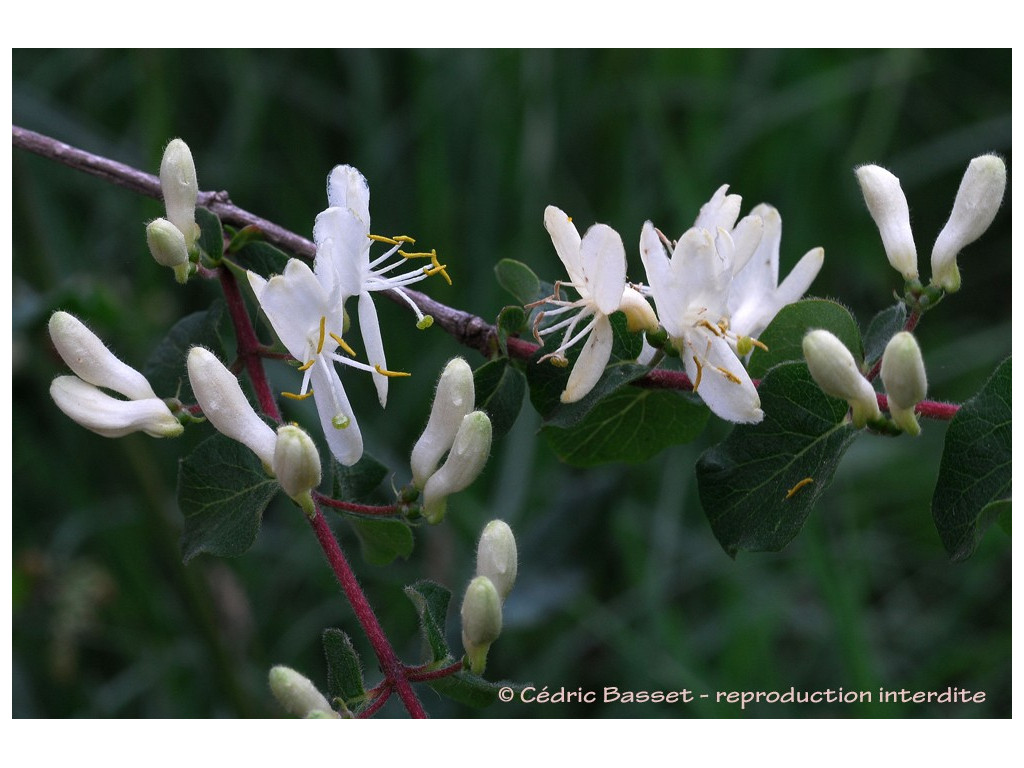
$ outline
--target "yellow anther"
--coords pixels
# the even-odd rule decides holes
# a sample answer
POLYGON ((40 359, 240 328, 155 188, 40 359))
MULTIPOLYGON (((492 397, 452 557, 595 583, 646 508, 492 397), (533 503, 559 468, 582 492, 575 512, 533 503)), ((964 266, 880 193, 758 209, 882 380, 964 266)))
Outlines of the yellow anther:
POLYGON ((757 339, 750 337, 748 337, 751 344, 766 352, 770 350, 766 345, 757 339))
POLYGON ((429 315, 424 315, 416 324, 416 328, 420 330, 424 330, 432 326, 434 321, 433 317, 429 315))
POLYGON ((315 358, 309 361, 298 368, 299 371, 305 371, 312 367, 315 362, 315 358))
MULTIPOLYGON (((398 245, 400 239, 383 236, 371 234, 368 234, 367 237, 373 241, 385 243, 391 245, 398 245)), ((407 240, 401 240, 404 242, 407 240)))
POLYGON ((736 384, 742 384, 741 380, 736 376, 725 368, 718 366, 712 366, 730 381, 736 384))
POLYGON ((693 386, 693 391, 697 392, 699 386, 701 381, 702 377, 703 366, 696 356, 693 356, 692 359, 695 364, 697 368, 697 372, 695 380, 693 386))
POLYGON ((572 223, 573 220, 572 217, 567 215, 567 221, 570 223, 572 223))
POLYGON ((319 337, 316 354, 321 355, 325 339, 326 317, 321 315, 319 329, 319 337))
POLYGON ((396 253, 406 259, 423 258, 431 258, 431 253, 427 252, 409 252, 400 250, 396 253))
POLYGON ((397 241, 412 244, 416 243, 415 239, 410 236, 404 235, 396 235, 393 239, 397 241))
POLYGON ((568 359, 561 355, 555 355, 550 358, 553 366, 561 368, 566 368, 568 365, 568 359))
POLYGON ((724 317, 719 320, 717 324, 723 333, 726 333, 729 329, 729 317, 724 317))
POLYGON ((395 377, 408 377, 413 374, 406 372, 399 372, 391 371, 384 369, 378 364, 373 367, 376 371, 376 372, 380 374, 390 378, 395 377))
POLYGON ((804 487, 814 482, 812 477, 806 477, 795 484, 792 488, 788 490, 783 500, 788 500, 804 487))
POLYGON ((344 351, 352 357, 357 357, 356 353, 347 342, 344 341, 341 337, 331 333, 330 336, 338 345, 344 351))
POLYGON ((697 325, 705 328, 711 332, 715 335, 721 337, 723 334, 723 330, 718 326, 711 323, 705 319, 701 319, 697 325))
POLYGON ((296 394, 288 392, 282 392, 282 395, 287 398, 295 400, 303 400, 313 395, 313 390, 312 388, 304 394, 296 394))

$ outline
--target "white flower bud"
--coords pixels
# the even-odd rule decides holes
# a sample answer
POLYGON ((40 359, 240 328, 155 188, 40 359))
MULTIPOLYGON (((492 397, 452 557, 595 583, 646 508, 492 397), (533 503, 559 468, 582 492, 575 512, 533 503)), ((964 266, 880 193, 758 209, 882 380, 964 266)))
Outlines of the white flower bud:
POLYGON ((321 480, 321 461, 314 442, 304 430, 295 425, 284 425, 278 428, 273 460, 273 469, 278 481, 286 493, 293 498, 308 495, 309 491, 318 486, 321 480))
POLYGON ((88 383, 117 392, 132 400, 157 399, 152 387, 143 375, 120 360, 108 349, 100 339, 79 320, 67 312, 57 311, 52 314, 48 326, 51 339, 58 353, 75 374, 88 383))
POLYGON ((210 351, 200 347, 192 347, 187 358, 187 368, 191 385, 204 416, 223 434, 249 447, 261 461, 268 472, 272 472, 277 437, 273 429, 258 416, 244 394, 236 377, 210 351))
POLYGON ((461 610, 463 645, 470 662, 470 669, 475 674, 482 674, 485 670, 487 654, 490 646, 499 636, 502 628, 502 610, 500 597, 493 583, 486 576, 477 576, 470 582, 464 597, 461 610))
POLYGON ((271 690, 278 702, 289 714, 304 718, 340 718, 339 714, 333 710, 330 704, 310 680, 293 669, 281 665, 271 668, 268 678, 271 690))
POLYGON ((199 190, 195 166, 190 150, 183 140, 175 138, 165 148, 160 169, 161 187, 168 220, 179 229, 184 237, 187 248, 191 248, 199 235, 199 228, 195 221, 195 210, 199 190))
POLYGON ((881 418, 874 389, 870 383, 860 372, 850 351, 834 334, 824 330, 812 330, 805 335, 802 344, 803 351, 810 373, 823 392, 829 395, 847 400, 852 408, 853 423, 858 428, 863 427, 867 421, 881 418))
POLYGON ((493 520, 484 528, 478 545, 476 575, 487 577, 495 587, 502 601, 508 596, 514 584, 517 574, 517 550, 515 538, 510 527, 503 520, 493 520))
POLYGON ((411 456, 411 466, 414 486, 422 489, 444 455, 451 447, 464 417, 473 410, 475 402, 473 372, 464 359, 457 357, 448 362, 439 379, 427 425, 414 447, 411 456))
POLYGON ((463 418, 448 456, 443 466, 430 476, 423 489, 423 513, 428 523, 439 523, 445 515, 447 497, 468 487, 481 472, 488 458, 492 434, 491 422, 483 411, 474 411, 463 418))
POLYGON ((896 334, 891 338, 884 351, 881 366, 881 377, 887 393, 889 409, 894 422, 910 435, 920 434, 920 428, 914 409, 927 393, 927 380, 920 348, 915 338, 911 333, 904 331, 896 334))
POLYGON ((154 437, 175 437, 182 433, 183 428, 164 402, 156 397, 134 400, 122 400, 112 397, 93 385, 75 376, 61 376, 54 379, 50 387, 50 393, 55 403, 67 416, 80 425, 103 436, 114 438, 141 431, 154 437))
POLYGON ((960 287, 960 276, 956 260, 958 253, 984 233, 991 224, 999 208, 1004 194, 1006 182, 1006 171, 1004 161, 996 155, 988 154, 973 159, 970 163, 960 185, 950 217, 936 240, 931 257, 932 281, 948 292, 956 292, 960 287))
POLYGON ((866 165, 858 168, 856 174, 868 209, 880 232, 889 263, 909 281, 918 277, 917 254, 910 223, 909 208, 898 178, 890 172, 876 165, 866 165))
POLYGON ((179 229, 166 219, 159 218, 150 222, 146 227, 147 243, 151 254, 157 263, 173 269, 178 282, 184 284, 187 280, 190 268, 189 256, 184 236, 179 229))
POLYGON ((618 308, 625 313, 629 332, 650 331, 658 329, 658 318, 650 303, 635 289, 627 285, 624 289, 618 308))

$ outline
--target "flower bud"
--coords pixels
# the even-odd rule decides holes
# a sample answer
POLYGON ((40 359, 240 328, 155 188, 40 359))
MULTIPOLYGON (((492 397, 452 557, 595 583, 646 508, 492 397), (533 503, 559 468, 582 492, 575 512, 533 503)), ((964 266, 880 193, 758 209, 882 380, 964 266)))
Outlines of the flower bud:
POLYGON ((485 576, 477 576, 470 583, 466 591, 461 608, 463 645, 470 662, 470 669, 475 674, 482 674, 485 670, 487 654, 490 646, 499 636, 502 628, 502 616, 501 599, 493 583, 485 576))
POLYGON ((321 464, 319 454, 313 441, 305 431, 296 425, 284 425, 278 428, 273 460, 273 471, 284 491, 292 498, 308 495, 311 490, 319 485, 321 480, 321 464))
POLYGON ((143 375, 117 358, 91 330, 75 317, 67 312, 57 311, 52 314, 48 326, 50 337, 57 351, 65 362, 78 377, 93 385, 115 391, 133 400, 158 399, 152 388, 143 375))
POLYGON ((278 702, 289 714, 304 718, 340 718, 339 714, 332 709, 331 705, 310 680, 293 669, 281 665, 271 668, 268 678, 271 690, 278 702))
POLYGON ((624 289, 618 308, 625 313, 629 332, 648 331, 655 331, 659 325, 657 316, 650 304, 639 291, 627 285, 624 289))
POLYGON ((256 413, 242 391, 237 378, 207 348, 193 347, 187 356, 187 368, 191 385, 204 416, 223 434, 249 447, 261 461, 268 472, 272 472, 277 437, 273 429, 264 422, 256 413))
POLYGON ((476 575, 487 577, 495 587, 502 601, 508 596, 514 584, 517 574, 517 550, 515 538, 509 526, 503 520, 492 520, 484 529, 478 545, 476 575))
POLYGON ((958 253, 984 233, 993 221, 1003 198, 1006 182, 1006 171, 1004 161, 996 155, 988 154, 973 159, 970 163, 960 185, 950 217, 936 240, 931 257, 932 281, 948 292, 956 292, 960 287, 960 276, 956 260, 958 253))
POLYGON ((195 221, 195 210, 199 191, 195 167, 191 152, 183 140, 175 138, 165 148, 160 169, 161 187, 168 220, 183 234, 187 249, 192 247, 199 235, 199 228, 195 221))
POLYGON ((889 409, 894 422, 910 435, 920 434, 920 427, 914 410, 916 405, 925 397, 927 390, 927 380, 920 348, 914 336, 910 333, 904 331, 896 334, 891 338, 884 351, 881 366, 881 376, 887 394, 889 409))
POLYGON ((853 423, 858 428, 863 427, 868 420, 881 418, 874 389, 868 381, 860 372, 850 351, 837 337, 825 330, 812 330, 805 335, 802 344, 803 352, 811 375, 822 390, 829 395, 847 400, 852 408, 853 423))
POLYGON ((475 398, 474 382, 472 370, 463 358, 457 357, 448 362, 439 379, 427 425, 414 447, 411 456, 411 466, 414 486, 422 489, 444 455, 451 447, 464 417, 473 410, 475 398))
POLYGON ((443 466, 430 476, 423 489, 423 513, 429 523, 438 523, 444 518, 447 497, 468 487, 481 472, 488 458, 492 434, 491 422, 483 411, 474 411, 463 418, 448 456, 443 466))
POLYGON ((50 387, 50 394, 55 403, 67 416, 80 425, 103 436, 114 438, 140 431, 154 437, 175 437, 182 433, 183 427, 162 400, 156 397, 134 400, 122 400, 112 397, 93 385, 75 376, 61 376, 54 379, 50 387))
POLYGON ((166 219, 159 218, 150 222, 146 227, 147 243, 152 256, 159 264, 173 269, 177 282, 184 284, 187 280, 190 269, 188 251, 184 236, 179 229, 166 219))
POLYGON ((910 223, 909 208, 898 178, 890 172, 876 165, 867 165, 857 168, 856 173, 868 209, 879 230, 890 264, 909 281, 918 278, 917 254, 910 223))

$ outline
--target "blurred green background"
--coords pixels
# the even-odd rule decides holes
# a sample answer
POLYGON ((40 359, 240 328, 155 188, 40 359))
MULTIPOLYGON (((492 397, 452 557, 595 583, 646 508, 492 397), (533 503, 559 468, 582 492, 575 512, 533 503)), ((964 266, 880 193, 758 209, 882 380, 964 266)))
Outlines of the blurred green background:
MULTIPOLYGON (((192 147, 202 189, 228 189, 235 203, 307 236, 325 201, 325 173, 341 161, 360 167, 372 186, 373 232, 407 232, 440 252, 456 282, 428 284, 434 298, 492 319, 508 299, 492 277, 498 258, 518 258, 550 280, 562 273, 541 221, 545 204, 560 205, 582 226, 605 221, 624 235, 633 279, 643 278, 635 243, 645 218, 679 235, 718 185, 727 182, 751 205, 771 201, 784 216, 783 273, 811 247, 823 245, 827 260, 812 292, 844 301, 863 324, 889 303, 897 283, 851 171, 865 161, 883 164, 903 179, 923 262, 946 217, 966 162, 987 150, 1002 153, 1012 173, 1010 51, 603 51, 597 52, 13 51, 13 122, 154 173, 165 142, 179 135, 192 147)), ((456 592, 448 626, 453 647, 459 647, 457 604, 471 573, 476 536, 489 518, 504 517, 519 535, 520 579, 506 605, 505 631, 491 652, 487 675, 557 688, 728 691, 968 687, 988 693, 984 705, 764 705, 741 713, 736 705, 493 705, 486 717, 838 716, 1007 717, 1010 706, 1010 541, 1002 530, 991 529, 973 559, 949 563, 928 511, 946 428, 928 422, 919 441, 862 437, 845 457, 832 488, 797 539, 781 553, 726 556, 714 539, 698 502, 692 468, 700 452, 727 432, 718 422, 695 444, 676 447, 646 463, 578 471, 560 464, 536 433, 540 420, 527 404, 474 488, 452 499, 445 525, 419 531, 411 560, 383 568, 364 563, 347 524, 336 526, 385 629, 407 662, 422 659, 415 614, 400 588, 421 576, 436 579, 456 592)), ((265 684, 268 667, 283 662, 326 684, 319 632, 334 625, 352 634, 372 684, 378 679, 372 655, 296 507, 273 503, 255 548, 239 559, 198 558, 183 568, 177 551, 176 460, 210 428, 190 429, 184 440, 102 439, 67 420, 47 396, 48 382, 67 370, 49 345, 44 323, 58 307, 83 317, 126 361, 139 367, 175 319, 206 306, 217 292, 197 281, 182 289, 148 257, 143 226, 162 206, 46 160, 15 150, 13 166, 13 712, 20 717, 157 717, 278 716, 265 684)), ((968 397, 1010 351, 1010 193, 991 230, 961 258, 964 288, 918 330, 935 399, 968 397)), ((407 481, 407 452, 424 421, 436 372, 455 353, 483 362, 438 330, 419 335, 401 307, 378 302, 390 361, 415 377, 395 384, 383 415, 367 379, 347 379, 369 450, 407 481)), ((424 705, 435 716, 476 716, 423 688, 424 705)))

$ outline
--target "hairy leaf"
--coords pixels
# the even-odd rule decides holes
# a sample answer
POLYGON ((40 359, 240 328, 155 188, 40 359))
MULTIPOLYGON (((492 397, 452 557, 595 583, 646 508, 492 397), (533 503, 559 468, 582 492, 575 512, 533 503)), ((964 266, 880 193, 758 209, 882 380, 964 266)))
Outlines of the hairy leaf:
POLYGON ((224 240, 224 232, 219 218, 209 210, 203 207, 197 207, 195 211, 196 221, 200 228, 200 235, 198 243, 202 250, 215 262, 219 261, 223 256, 224 240))
POLYGON ((749 375, 753 378, 760 378, 773 366, 783 362, 803 360, 802 341, 807 332, 814 329, 828 330, 839 338, 853 354, 858 362, 864 357, 859 330, 853 317, 845 307, 836 302, 823 299, 806 299, 786 306, 780 311, 758 339, 769 349, 754 348, 748 364, 749 375))
POLYGON ((431 662, 447 661, 451 659, 445 636, 445 629, 447 613, 451 592, 443 586, 428 580, 421 580, 406 587, 404 591, 416 608, 420 617, 421 629, 431 654, 431 662))
POLYGON ((380 484, 388 474, 388 468, 368 453, 364 452, 359 460, 353 466, 346 466, 333 459, 331 463, 333 480, 333 497, 338 500, 345 501, 356 501, 367 498, 380 484))
POLYGON ((520 261, 504 258, 495 265, 494 270, 499 284, 523 305, 530 303, 546 296, 540 280, 530 267, 520 261))
POLYGON ((360 541, 362 557, 370 564, 381 566, 389 564, 397 557, 407 559, 414 549, 414 537, 408 524, 402 520, 381 518, 377 519, 347 515, 360 541))
POLYGON ((225 356, 224 344, 219 332, 219 327, 224 315, 225 305, 222 299, 217 299, 208 309, 188 315, 177 322, 156 347, 145 364, 143 373, 160 396, 175 396, 184 402, 195 402, 195 397, 191 388, 186 369, 186 359, 189 349, 194 346, 203 346, 223 360, 225 356))
POLYGON ((885 348, 892 336, 903 329, 906 323, 907 313, 906 305, 902 301, 878 313, 871 321, 864 336, 864 359, 868 365, 872 365, 881 358, 885 348))
POLYGON ((505 435, 515 422, 521 408, 525 392, 526 380, 524 374, 519 370, 506 358, 500 358, 484 364, 474 371, 475 401, 475 408, 486 412, 491 420, 492 428, 492 439, 497 439, 505 435))
POLYGON ((347 634, 340 629, 328 628, 322 634, 322 643, 328 669, 328 695, 331 700, 340 699, 351 709, 358 705, 365 695, 362 669, 360 660, 347 634))
POLYGON ((457 673, 430 681, 429 685, 438 692, 458 702, 477 708, 483 708, 491 705, 496 701, 500 690, 506 687, 519 688, 523 686, 513 686, 508 681, 496 682, 490 682, 466 670, 461 670, 457 673))

